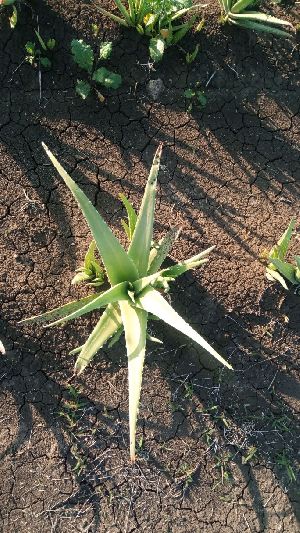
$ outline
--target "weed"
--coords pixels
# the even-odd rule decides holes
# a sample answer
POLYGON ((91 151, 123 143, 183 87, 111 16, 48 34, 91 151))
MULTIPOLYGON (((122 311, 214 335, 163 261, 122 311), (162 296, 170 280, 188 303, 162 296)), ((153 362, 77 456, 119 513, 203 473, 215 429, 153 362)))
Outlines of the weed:
POLYGON ((76 64, 88 74, 88 80, 78 79, 75 89, 77 94, 84 100, 88 97, 93 87, 100 102, 103 103, 105 99, 104 97, 93 83, 111 89, 118 89, 122 83, 122 79, 120 75, 108 70, 105 66, 98 67, 99 61, 104 61, 110 58, 112 51, 112 42, 103 42, 100 46, 98 55, 96 57, 90 45, 81 40, 74 39, 71 43, 71 49, 73 58, 76 64))
POLYGON ((289 457, 287 456, 285 451, 283 450, 281 453, 277 454, 276 459, 276 464, 280 466, 285 468, 290 483, 295 482, 296 482, 296 475, 291 464, 289 457))
POLYGON ((35 67, 39 66, 43 67, 47 69, 51 68, 52 64, 50 57, 51 57, 52 52, 56 45, 56 39, 50 38, 46 41, 42 38, 41 34, 35 29, 36 40, 37 38, 37 43, 33 41, 28 41, 25 45, 25 49, 26 53, 25 60, 30 64, 35 67))
POLYGON ((206 106, 207 100, 207 98, 203 90, 200 88, 201 86, 200 82, 197 82, 194 88, 189 88, 184 91, 184 96, 185 98, 188 102, 187 111, 190 112, 193 110, 193 107, 198 107, 196 108, 202 109, 206 106))

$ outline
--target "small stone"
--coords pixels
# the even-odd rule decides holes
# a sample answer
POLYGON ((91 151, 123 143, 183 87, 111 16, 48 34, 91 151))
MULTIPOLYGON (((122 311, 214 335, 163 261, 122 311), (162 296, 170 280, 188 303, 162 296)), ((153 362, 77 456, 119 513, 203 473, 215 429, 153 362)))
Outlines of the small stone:
POLYGON ((159 78, 155 80, 150 80, 147 85, 147 91, 148 93, 154 101, 157 101, 160 95, 164 92, 165 88, 163 81, 159 78))

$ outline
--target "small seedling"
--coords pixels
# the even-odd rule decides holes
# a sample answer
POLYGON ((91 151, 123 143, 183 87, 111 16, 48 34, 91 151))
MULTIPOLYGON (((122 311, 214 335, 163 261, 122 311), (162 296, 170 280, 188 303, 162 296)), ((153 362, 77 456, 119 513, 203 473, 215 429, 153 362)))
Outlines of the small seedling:
POLYGON ((281 453, 277 454, 276 459, 276 464, 280 466, 285 468, 290 483, 295 482, 296 482, 296 475, 291 464, 289 457, 287 456, 285 451, 283 450, 281 453))
POLYGON ((184 91, 184 96, 187 101, 188 101, 187 112, 191 112, 192 111, 194 106, 198 108, 198 109, 202 109, 206 106, 207 100, 207 98, 204 91, 199 87, 201 87, 200 82, 197 82, 194 88, 189 88, 184 91))
POLYGON ((278 28, 276 26, 283 26, 294 27, 289 22, 258 11, 253 10, 258 0, 219 0, 221 8, 221 23, 234 25, 245 29, 254 30, 258 32, 270 33, 280 37, 291 37, 291 33, 278 28))
POLYGON ((190 19, 183 23, 177 23, 182 17, 192 13, 199 8, 206 6, 198 4, 194 5, 192 0, 152 0, 148 1, 142 0, 128 0, 128 7, 124 4, 122 0, 114 0, 120 14, 120 16, 110 12, 96 4, 97 9, 103 14, 124 27, 134 27, 141 34, 150 37, 149 51, 151 59, 155 62, 161 61, 166 48, 179 42, 193 26, 196 20, 196 15, 192 15, 190 19))
POLYGON ((74 39, 71 43, 71 49, 73 58, 76 64, 88 74, 88 80, 78 79, 75 90, 80 97, 85 100, 91 92, 93 87, 101 104, 105 99, 101 92, 97 88, 94 84, 100 85, 110 89, 118 89, 122 83, 122 79, 120 75, 110 71, 104 67, 98 67, 99 62, 110 58, 112 51, 112 42, 103 42, 100 46, 98 56, 96 57, 90 45, 81 40, 74 39))
POLYGON ((22 322, 36 322, 40 323, 51 322, 47 326, 59 325, 92 311, 107 307, 84 345, 74 350, 80 352, 75 365, 75 372, 81 373, 104 344, 112 337, 124 329, 128 360, 130 440, 130 455, 133 462, 135 458, 135 445, 136 425, 142 382, 142 377, 146 346, 148 314, 154 315, 192 339, 226 367, 232 368, 228 362, 174 310, 161 293, 169 291, 169 283, 190 269, 197 268, 207 262, 207 256, 214 247, 208 249, 188 259, 167 268, 161 268, 163 262, 167 256, 178 234, 178 230, 173 228, 156 246, 152 247, 155 202, 157 182, 162 146, 156 152, 145 190, 140 211, 137 217, 128 250, 126 251, 84 193, 67 173, 49 149, 43 144, 46 153, 79 204, 93 235, 106 272, 107 279, 111 286, 107 291, 94 294, 38 316, 31 317, 22 322))
POLYGON ((83 266, 76 270, 77 274, 73 278, 71 283, 74 285, 83 282, 88 282, 89 285, 97 287, 101 286, 105 280, 105 272, 103 268, 99 263, 95 256, 96 242, 92 240, 86 253, 83 266))
POLYGON ((262 258, 267 258, 269 261, 266 268, 266 276, 269 281, 278 281, 288 291, 286 280, 297 287, 296 288, 295 292, 297 292, 300 285, 300 256, 295 256, 295 264, 286 261, 285 259, 296 223, 296 219, 292 219, 287 229, 283 234, 277 243, 268 254, 262 254, 262 258))
POLYGON ((197 56, 200 48, 199 44, 197 44, 193 52, 187 52, 186 57, 186 63, 189 64, 193 63, 197 56))
POLYGON ((56 45, 56 39, 50 38, 46 41, 42 38, 41 34, 35 29, 35 33, 38 43, 29 41, 25 44, 25 48, 26 54, 25 60, 34 67, 41 66, 45 68, 51 68, 52 64, 51 60, 49 57, 56 45))

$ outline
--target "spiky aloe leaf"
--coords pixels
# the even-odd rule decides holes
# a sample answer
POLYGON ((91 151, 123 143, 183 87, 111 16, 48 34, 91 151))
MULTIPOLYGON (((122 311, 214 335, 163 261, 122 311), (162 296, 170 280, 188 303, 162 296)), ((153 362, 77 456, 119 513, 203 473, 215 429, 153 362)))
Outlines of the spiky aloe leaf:
POLYGON ((235 2, 234 1, 230 9, 231 12, 234 13, 239 13, 243 11, 248 7, 251 5, 255 4, 255 1, 253 0, 239 0, 235 2))
POLYGON ((293 284, 297 284, 297 282, 295 278, 295 267, 292 265, 286 262, 280 260, 280 259, 273 258, 269 260, 271 261, 270 262, 275 265, 276 268, 279 272, 281 274, 289 281, 293 284))
POLYGON ((276 244, 271 250, 269 254, 270 259, 271 258, 277 258, 281 260, 282 261, 285 259, 294 228, 296 223, 296 219, 293 218, 290 222, 288 227, 283 234, 276 244))
POLYGON ((127 302, 120 302, 121 314, 125 332, 125 336, 128 360, 128 374, 129 396, 129 415, 130 437, 130 456, 132 461, 135 461, 135 446, 136 424, 141 391, 142 377, 145 354, 147 319, 147 312, 141 309, 137 309, 127 302))
POLYGON ((113 303, 122 301, 123 300, 128 300, 128 282, 123 282, 112 287, 106 291, 97 296, 94 300, 88 303, 84 306, 65 317, 49 324, 45 327, 50 327, 55 326, 68 321, 75 319, 96 309, 99 309, 113 303))
POLYGON ((249 20, 276 25, 284 25, 293 27, 291 23, 282 19, 277 18, 267 14, 258 12, 251 12, 253 11, 239 14, 231 14, 231 18, 232 18, 238 21, 240 20, 244 20, 245 21, 249 20))
POLYGON ((121 220, 122 225, 124 229, 129 240, 130 242, 132 239, 135 228, 137 219, 137 215, 136 212, 131 203, 125 195, 121 193, 119 196, 126 209, 127 213, 128 220, 128 224, 123 220, 121 220))
POLYGON ((110 304, 105 310, 86 342, 83 346, 75 365, 75 370, 78 374, 82 373, 91 360, 102 347, 115 333, 122 324, 120 313, 116 304, 110 304))
POLYGON ((77 201, 84 215, 94 237, 109 279, 112 285, 125 281, 135 281, 138 277, 138 272, 133 262, 103 219, 96 209, 83 192, 60 164, 56 158, 44 143, 41 143, 51 161, 70 190, 77 201))
POLYGON ((160 267, 168 255, 174 243, 178 237, 180 233, 181 229, 177 227, 174 227, 161 239, 156 247, 152 249, 149 256, 148 275, 155 273, 160 267))
POLYGON ((137 303, 146 311, 155 315, 168 324, 189 337, 197 343, 215 358, 225 366, 232 369, 231 365, 209 345, 209 343, 192 328, 169 304, 158 291, 150 287, 147 287, 137 300, 137 303))
POLYGON ((245 29, 258 31, 256 32, 269 33, 278 36, 278 37, 291 38, 291 34, 285 31, 279 29, 275 27, 260 23, 249 20, 245 21, 240 20, 238 21, 232 18, 230 18, 231 23, 239 26, 245 29))
POLYGON ((136 223, 134 232, 130 246, 128 250, 128 255, 134 263, 138 271, 140 276, 145 276, 148 268, 149 256, 153 232, 154 215, 156 191, 157 179, 160 163, 162 148, 162 144, 160 144, 155 154, 145 190, 140 210, 136 223))
POLYGON ((127 27, 131 24, 128 24, 127 20, 125 20, 118 16, 106 10, 101 7, 96 3, 94 5, 99 12, 105 16, 109 17, 110 19, 119 24, 123 26, 127 27))
POLYGON ((273 281, 278 281, 283 287, 284 289, 288 290, 288 287, 285 280, 281 274, 276 270, 272 270, 271 268, 266 267, 266 278, 270 281, 275 282, 273 281))
POLYGON ((98 296, 98 294, 93 294, 78 300, 70 302, 62 306, 46 312, 40 315, 30 317, 19 322, 20 323, 31 323, 29 322, 43 323, 59 319, 79 310, 95 300, 98 296))

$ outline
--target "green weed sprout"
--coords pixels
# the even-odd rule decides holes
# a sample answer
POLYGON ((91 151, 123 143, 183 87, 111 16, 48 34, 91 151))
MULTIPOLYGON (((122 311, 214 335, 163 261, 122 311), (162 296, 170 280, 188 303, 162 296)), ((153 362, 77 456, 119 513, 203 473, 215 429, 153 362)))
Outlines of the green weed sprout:
POLYGON ((192 0, 128 0, 126 8, 122 0, 114 0, 119 12, 120 16, 110 12, 101 7, 96 1, 95 7, 104 15, 121 25, 127 27, 134 27, 139 33, 150 37, 149 53, 153 61, 157 62, 161 60, 163 56, 165 48, 171 45, 177 44, 193 26, 196 20, 196 15, 194 15, 187 21, 183 23, 178 23, 179 19, 185 15, 189 14, 198 9, 207 6, 199 4, 194 5, 192 0))
POLYGON ((292 236, 293 231, 296 223, 296 219, 292 219, 288 227, 277 243, 271 250, 268 255, 268 260, 269 262, 266 268, 266 277, 271 281, 278 281, 288 291, 288 287, 286 281, 287 280, 293 285, 300 285, 300 256, 295 256, 295 264, 288 263, 285 259, 292 236))
POLYGON ((190 258, 167 268, 160 267, 167 256, 178 234, 177 229, 173 228, 154 246, 152 242, 157 179, 161 157, 162 145, 157 149, 145 189, 140 211, 137 217, 133 208, 127 199, 125 203, 128 214, 128 224, 123 224, 130 239, 130 245, 126 252, 96 209, 47 147, 43 144, 44 149, 54 166, 77 201, 88 224, 103 262, 110 288, 105 291, 91 295, 40 315, 23 320, 23 323, 37 322, 41 324, 49 322, 48 326, 60 325, 94 310, 106 308, 84 345, 72 351, 71 354, 80 352, 75 365, 75 371, 79 374, 85 369, 95 355, 108 340, 112 338, 111 344, 117 340, 124 329, 128 360, 129 404, 130 450, 131 461, 135 461, 135 445, 136 425, 141 389, 147 334, 147 322, 153 316, 164 321, 192 339, 226 367, 231 368, 230 364, 174 310, 161 293, 169 290, 169 283, 182 274, 207 262, 207 256, 214 246, 190 258))
POLYGON ((253 10, 253 6, 257 5, 257 0, 219 0, 222 12, 221 17, 221 22, 235 25, 245 29, 253 30, 260 32, 270 33, 280 37, 291 37, 291 34, 283 30, 276 27, 277 26, 287 26, 294 27, 289 22, 258 11, 253 10))

